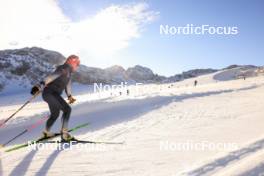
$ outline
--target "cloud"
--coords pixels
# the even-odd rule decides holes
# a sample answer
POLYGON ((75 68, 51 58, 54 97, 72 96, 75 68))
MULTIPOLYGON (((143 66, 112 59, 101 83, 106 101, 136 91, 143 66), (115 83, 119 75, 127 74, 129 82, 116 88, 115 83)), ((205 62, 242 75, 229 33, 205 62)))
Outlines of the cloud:
POLYGON ((66 55, 73 53, 79 54, 82 58, 102 58, 113 54, 129 46, 130 40, 140 37, 145 25, 153 21, 158 16, 157 12, 151 11, 146 3, 138 3, 126 5, 112 5, 99 11, 93 16, 82 20, 78 22, 72 22, 61 10, 55 0, 9 0, 5 2, 0 1, 0 22, 1 26, 0 31, 0 49, 5 49, 26 47, 37 46, 53 50, 56 50, 66 55))
POLYGON ((0 1, 0 39, 1 37, 0 45, 0 49, 5 49, 15 47, 22 47, 36 45, 41 44, 41 40, 48 36, 60 32, 55 27, 60 23, 67 23, 71 21, 62 13, 55 0, 22 0, 24 1, 16 0, 9 0, 7 1, 0 1))

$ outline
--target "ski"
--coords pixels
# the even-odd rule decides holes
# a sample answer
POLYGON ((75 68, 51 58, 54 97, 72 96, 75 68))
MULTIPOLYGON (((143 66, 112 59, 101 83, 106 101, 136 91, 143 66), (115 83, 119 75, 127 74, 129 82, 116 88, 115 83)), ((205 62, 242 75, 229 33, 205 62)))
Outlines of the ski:
POLYGON ((124 141, 120 142, 116 142, 102 141, 97 141, 83 140, 79 140, 75 139, 77 140, 65 141, 58 140, 56 141, 41 141, 38 143, 67 143, 76 144, 81 143, 86 144, 86 143, 90 144, 88 143, 93 144, 120 144, 120 145, 124 144, 124 141))
MULTIPOLYGON (((18 145, 9 149, 5 150, 5 152, 9 152, 17 150, 28 146, 32 144, 37 143, 50 139, 52 139, 61 135, 61 133, 55 133, 54 136, 50 137, 42 138, 44 137, 38 138, 40 139, 30 141, 26 143, 18 145)), ((90 123, 85 123, 83 124, 82 124, 70 129, 69 132, 72 132, 84 127, 88 126, 89 124, 90 123)))
POLYGON ((124 144, 124 141, 120 142, 116 142, 104 141, 96 141, 82 140, 76 140, 77 143, 86 143, 101 144, 122 144, 120 145, 124 144))

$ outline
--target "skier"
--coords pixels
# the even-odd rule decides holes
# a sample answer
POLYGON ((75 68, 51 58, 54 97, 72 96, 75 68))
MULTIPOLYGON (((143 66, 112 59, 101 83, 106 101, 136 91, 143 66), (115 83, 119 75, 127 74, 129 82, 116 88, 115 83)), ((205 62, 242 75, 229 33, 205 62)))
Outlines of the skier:
POLYGON ((194 82, 194 87, 196 87, 198 83, 198 81, 196 79, 194 82))
POLYGON ((76 139, 70 135, 68 131, 68 122, 70 117, 71 111, 71 107, 68 105, 75 102, 77 100, 72 97, 71 92, 71 74, 76 71, 80 63, 79 57, 75 55, 70 55, 64 64, 57 67, 57 68, 52 74, 48 76, 42 81, 31 89, 31 94, 34 95, 42 91, 42 96, 43 100, 47 102, 49 107, 50 113, 49 119, 47 120, 45 129, 43 132, 43 138, 47 138, 56 135, 52 132, 50 130, 52 126, 58 117, 61 110, 63 113, 62 118, 61 137, 62 141, 68 141, 76 139), (67 103, 61 96, 63 89, 68 97, 69 102, 67 103))

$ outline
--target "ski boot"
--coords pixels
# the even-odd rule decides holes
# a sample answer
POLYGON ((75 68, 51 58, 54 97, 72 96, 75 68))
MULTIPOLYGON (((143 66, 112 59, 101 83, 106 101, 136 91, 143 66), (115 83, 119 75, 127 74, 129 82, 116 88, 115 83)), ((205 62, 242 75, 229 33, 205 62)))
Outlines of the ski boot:
POLYGON ((47 130, 44 130, 42 133, 42 137, 40 137, 45 139, 48 138, 56 136, 55 135, 55 134, 47 130))
POLYGON ((74 137, 69 134, 68 129, 62 129, 61 132, 61 141, 64 142, 77 141, 74 137))

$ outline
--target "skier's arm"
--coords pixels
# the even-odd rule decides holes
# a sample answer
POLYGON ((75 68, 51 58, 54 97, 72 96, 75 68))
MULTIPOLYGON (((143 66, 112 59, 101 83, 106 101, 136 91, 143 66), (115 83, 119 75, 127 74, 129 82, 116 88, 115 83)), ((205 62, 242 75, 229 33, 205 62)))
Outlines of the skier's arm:
POLYGON ((71 79, 70 79, 65 89, 65 92, 68 97, 72 96, 71 95, 71 79))
POLYGON ((50 83, 56 79, 63 74, 63 70, 61 70, 57 69, 55 72, 48 76, 42 81, 38 84, 32 87, 31 92, 29 92, 33 95, 35 95, 37 93, 42 91, 46 85, 50 83))
POLYGON ((71 104, 75 102, 76 100, 76 99, 72 97, 71 92, 71 78, 67 85, 65 89, 65 91, 68 97, 69 102, 67 103, 71 104))
POLYGON ((56 70, 55 72, 45 78, 42 82, 42 84, 46 85, 52 82, 56 79, 63 74, 63 71, 59 70, 56 70))

